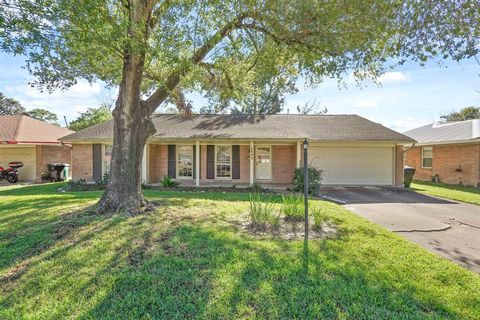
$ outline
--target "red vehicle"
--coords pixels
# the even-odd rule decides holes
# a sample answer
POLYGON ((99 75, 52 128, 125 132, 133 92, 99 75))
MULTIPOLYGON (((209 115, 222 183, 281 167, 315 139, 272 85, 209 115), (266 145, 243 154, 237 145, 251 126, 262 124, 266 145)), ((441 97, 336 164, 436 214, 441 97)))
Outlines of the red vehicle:
POLYGON ((18 182, 18 176, 19 174, 17 169, 24 166, 22 165, 25 165, 21 162, 9 162, 8 165, 10 167, 6 168, 0 166, 0 181, 6 179, 9 183, 14 183, 18 182))

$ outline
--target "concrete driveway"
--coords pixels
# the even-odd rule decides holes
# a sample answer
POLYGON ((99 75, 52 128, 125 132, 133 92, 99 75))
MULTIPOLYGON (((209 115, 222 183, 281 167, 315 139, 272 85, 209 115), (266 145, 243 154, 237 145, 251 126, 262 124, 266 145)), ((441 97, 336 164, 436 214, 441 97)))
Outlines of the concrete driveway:
POLYGON ((456 202, 428 196, 404 190, 370 187, 358 187, 354 188, 338 187, 332 188, 322 187, 321 194, 323 198, 342 204, 348 209, 365 218, 401 235, 433 252, 453 261, 475 272, 480 273, 480 206, 456 202))

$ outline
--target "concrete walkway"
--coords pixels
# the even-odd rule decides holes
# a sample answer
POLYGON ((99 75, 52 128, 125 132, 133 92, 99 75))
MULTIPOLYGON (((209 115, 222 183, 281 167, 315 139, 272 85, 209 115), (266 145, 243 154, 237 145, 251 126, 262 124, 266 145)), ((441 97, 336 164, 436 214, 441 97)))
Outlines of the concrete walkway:
POLYGON ((326 199, 334 201, 344 205, 348 209, 367 219, 391 230, 424 247, 429 250, 455 262, 475 272, 480 273, 480 206, 462 203, 428 196, 404 190, 369 187, 347 188, 342 187, 330 188, 324 187, 321 195, 326 199))

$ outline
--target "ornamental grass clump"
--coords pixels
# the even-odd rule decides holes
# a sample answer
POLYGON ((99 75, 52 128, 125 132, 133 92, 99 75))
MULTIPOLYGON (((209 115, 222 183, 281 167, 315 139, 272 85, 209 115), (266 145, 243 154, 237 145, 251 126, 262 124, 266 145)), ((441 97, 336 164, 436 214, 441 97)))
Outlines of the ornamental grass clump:
POLYGON ((267 228, 277 229, 280 225, 280 215, 275 212, 275 205, 271 201, 270 197, 265 201, 263 201, 261 195, 257 193, 255 194, 250 194, 250 208, 249 213, 252 227, 259 229, 269 229, 267 228))
POLYGON ((304 219, 304 213, 303 196, 296 196, 292 194, 287 196, 282 195, 282 210, 284 217, 286 221, 298 222, 304 219))
POLYGON ((321 208, 319 207, 312 207, 310 211, 310 213, 313 218, 313 222, 312 229, 315 230, 320 230, 322 227, 324 220, 324 218, 321 213, 321 208))

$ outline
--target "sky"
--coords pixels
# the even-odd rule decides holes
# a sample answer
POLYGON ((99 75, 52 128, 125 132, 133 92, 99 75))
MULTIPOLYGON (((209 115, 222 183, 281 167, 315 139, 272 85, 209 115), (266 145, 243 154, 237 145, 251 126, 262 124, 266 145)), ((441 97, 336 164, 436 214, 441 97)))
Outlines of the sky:
MULTIPOLYGON (((423 68, 413 63, 408 63, 384 74, 379 80, 382 84, 364 83, 359 87, 349 75, 344 79, 347 87, 339 87, 336 80, 328 79, 314 88, 306 87, 301 83, 297 84, 300 92, 286 97, 284 113, 296 113, 296 106, 315 101, 322 107, 326 107, 329 114, 357 114, 395 130, 401 132, 439 120, 441 115, 453 110, 458 110, 466 106, 480 106, 480 65, 475 59, 459 62, 446 62, 441 65, 432 62, 423 68)), ((90 84, 81 80, 67 91, 57 91, 50 94, 29 86, 28 83, 32 78, 24 68, 24 58, 1 52, 0 57, 0 90, 5 96, 17 99, 26 109, 41 108, 47 109, 57 114, 61 120, 65 115, 69 122, 76 118, 79 112, 84 111, 89 107, 95 107, 104 102, 112 102, 115 98, 117 90, 107 88, 100 82, 90 84)), ((207 102, 199 94, 188 96, 197 111, 207 102)))

